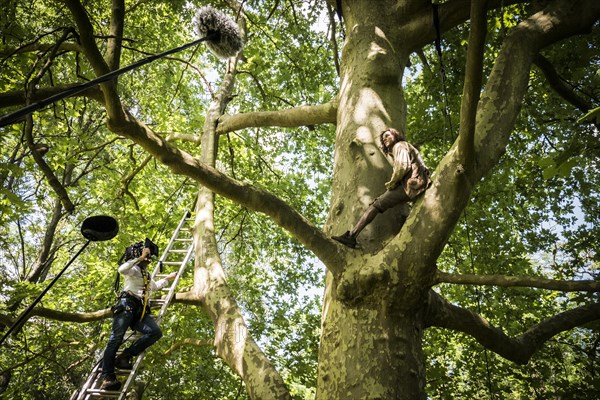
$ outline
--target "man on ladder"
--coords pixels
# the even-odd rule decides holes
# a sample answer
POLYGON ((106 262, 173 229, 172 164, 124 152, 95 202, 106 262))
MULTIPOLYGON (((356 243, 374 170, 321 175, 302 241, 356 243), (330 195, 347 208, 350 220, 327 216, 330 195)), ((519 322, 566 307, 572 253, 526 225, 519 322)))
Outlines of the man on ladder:
POLYGON ((152 280, 147 268, 151 261, 151 255, 158 255, 158 247, 147 238, 145 243, 139 242, 127 248, 125 254, 125 261, 117 270, 124 278, 124 287, 116 304, 112 307, 113 315, 112 331, 102 361, 102 375, 103 381, 101 389, 106 390, 118 390, 122 385, 116 378, 115 367, 122 369, 132 369, 132 357, 137 356, 163 336, 160 328, 151 316, 148 302, 150 290, 159 290, 167 286, 169 280, 174 280, 178 273, 174 272, 156 282, 152 280), (123 340, 124 335, 129 327, 143 335, 117 357, 117 351, 123 340))

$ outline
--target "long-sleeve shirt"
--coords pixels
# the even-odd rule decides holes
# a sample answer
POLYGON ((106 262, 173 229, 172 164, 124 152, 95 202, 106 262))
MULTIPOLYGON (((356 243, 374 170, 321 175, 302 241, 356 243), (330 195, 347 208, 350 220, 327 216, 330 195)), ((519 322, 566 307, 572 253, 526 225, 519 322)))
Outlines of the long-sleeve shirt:
POLYGON ((429 178, 429 171, 424 162, 420 154, 412 145, 405 141, 400 141, 394 144, 391 152, 393 172, 391 178, 386 184, 386 188, 389 190, 401 185, 406 193, 411 199, 415 197, 427 188, 431 182, 429 178))
POLYGON ((392 149, 392 159, 391 163, 393 168, 393 172, 391 177, 388 183, 391 188, 398 186, 407 173, 407 172, 411 170, 410 145, 405 141, 400 141, 395 143, 392 149))
POLYGON ((151 279, 148 272, 141 269, 138 264, 138 259, 132 259, 124 263, 118 268, 118 272, 124 276, 124 286, 123 290, 128 292, 142 300, 144 299, 145 291, 145 282, 143 273, 147 273, 148 290, 160 290, 168 285, 168 280, 163 278, 157 281, 151 279))

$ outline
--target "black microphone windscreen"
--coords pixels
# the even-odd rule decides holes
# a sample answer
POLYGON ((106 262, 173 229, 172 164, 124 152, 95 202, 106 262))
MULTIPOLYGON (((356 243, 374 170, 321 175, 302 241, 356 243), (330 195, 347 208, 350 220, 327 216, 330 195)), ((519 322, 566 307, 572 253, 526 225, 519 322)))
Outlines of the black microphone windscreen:
POLYGON ((243 41, 237 24, 224 13, 209 6, 204 6, 199 9, 196 15, 196 24, 198 32, 201 38, 210 36, 212 38, 206 42, 207 47, 219 58, 228 58, 236 55, 243 48, 243 41))

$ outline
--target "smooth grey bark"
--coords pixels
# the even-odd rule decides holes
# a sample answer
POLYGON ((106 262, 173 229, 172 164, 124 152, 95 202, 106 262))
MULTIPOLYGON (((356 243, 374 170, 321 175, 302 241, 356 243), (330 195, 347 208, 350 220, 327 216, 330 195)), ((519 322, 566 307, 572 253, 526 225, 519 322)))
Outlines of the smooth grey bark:
MULTIPOLYGON (((465 123, 455 143, 436 168, 432 186, 414 205, 411 213, 399 232, 390 227, 389 217, 376 219, 362 237, 363 251, 348 251, 346 266, 339 279, 329 273, 323 309, 321 346, 319 360, 318 399, 343 399, 349 392, 366 399, 424 399, 424 365, 421 341, 430 289, 435 282, 436 262, 469 199, 474 186, 496 165, 506 148, 526 91, 532 62, 540 49, 564 38, 587 30, 600 17, 600 5, 592 1, 553 1, 545 8, 519 24, 507 37, 479 100, 477 88, 481 70, 473 59, 481 53, 469 51, 467 64, 476 65, 464 79, 470 98, 464 98, 461 120, 465 123), (397 379, 392 383, 387 374, 394 374, 397 379), (376 245, 382 241, 386 243, 384 249, 376 245)), ((417 26, 409 13, 422 13, 421 2, 381 2, 375 10, 367 1, 343 1, 343 6, 347 36, 342 61, 332 207, 328 226, 342 233, 384 186, 377 176, 389 177, 375 148, 377 136, 385 126, 404 126, 404 104, 399 83, 409 47, 418 44, 418 36, 427 37, 426 25, 417 26), (402 6, 404 23, 382 13, 402 6), (416 39, 405 44, 406 37, 416 39)), ((576 324, 555 324, 569 317, 563 314, 547 324, 554 327, 537 336, 536 348, 553 335, 576 324)), ((598 317, 596 305, 584 311, 575 311, 577 324, 598 317)), ((465 330, 477 338, 486 336, 482 329, 465 330)), ((488 347, 505 356, 511 353, 498 348, 488 347)), ((459 329, 457 325, 446 323, 448 329, 459 329)), ((448 8, 457 2, 448 2, 448 8)))

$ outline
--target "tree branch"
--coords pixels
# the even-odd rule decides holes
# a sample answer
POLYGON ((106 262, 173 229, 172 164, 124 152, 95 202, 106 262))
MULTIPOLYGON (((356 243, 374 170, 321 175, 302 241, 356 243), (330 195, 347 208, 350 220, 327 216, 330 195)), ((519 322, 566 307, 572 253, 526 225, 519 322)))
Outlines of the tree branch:
POLYGON ((196 135, 192 134, 177 133, 173 132, 168 134, 167 135, 165 139, 168 142, 172 142, 177 140, 185 142, 191 142, 197 145, 201 144, 202 138, 201 140, 201 136, 196 135))
POLYGON ((593 106, 593 105, 580 96, 574 91, 572 86, 567 84, 559 75, 549 60, 542 55, 538 54, 534 60, 534 64, 541 70, 550 86, 560 96, 565 100, 584 113, 587 113, 593 106))
POLYGON ((184 338, 184 339, 174 342, 168 350, 162 354, 166 356, 169 355, 186 345, 194 346, 199 347, 213 346, 213 341, 206 339, 205 340, 190 338, 184 338))
MULTIPOLYGON (((42 43, 34 42, 36 43, 31 43, 18 48, 12 48, 4 47, 0 48, 0 57, 8 58, 16 54, 30 53, 37 52, 46 52, 56 45, 48 43, 42 43)), ((76 43, 67 43, 61 43, 57 50, 62 51, 68 51, 81 52, 81 46, 76 43)))
POLYGON ((54 251, 51 251, 58 224, 62 217, 62 204, 59 198, 55 203, 53 209, 52 216, 46 227, 44 237, 38 253, 38 256, 33 267, 31 272, 27 278, 27 281, 37 283, 41 278, 43 279, 54 261, 54 251))
POLYGON ((122 46, 124 25, 125 5, 124 0, 113 0, 111 9, 110 32, 105 57, 106 62, 111 70, 119 69, 122 46))
MULTIPOLYGON (((53 189, 56 193, 68 212, 72 212, 74 207, 65 188, 56 177, 49 165, 45 161, 42 153, 36 151, 33 135, 33 118, 30 114, 26 116, 26 121, 24 129, 24 135, 32 156, 53 189)), ((36 75, 27 83, 25 100, 27 105, 31 103, 31 94, 35 92, 35 88, 45 73, 50 69, 59 46, 63 42, 67 39, 70 31, 65 31, 55 46, 53 46, 44 65, 36 75)))
MULTIPOLYGON (((37 316, 58 321, 83 323, 97 321, 111 317, 112 313, 110 308, 100 310, 92 312, 77 313, 61 311, 42 307, 34 307, 27 319, 37 316)), ((0 314, 0 323, 1 323, 7 326, 14 324, 14 320, 10 317, 4 314, 0 314)), ((27 321, 23 321, 24 324, 27 321)))
POLYGON ((148 155, 137 167, 133 167, 131 171, 128 175, 121 177, 120 181, 122 186, 117 195, 118 198, 122 197, 125 193, 129 193, 129 186, 137 174, 142 171, 145 167, 151 160, 152 156, 148 155))
POLYGON ((267 191, 244 182, 234 180, 216 169, 202 163, 187 153, 170 145, 166 140, 154 133, 151 129, 128 113, 125 122, 120 124, 115 124, 109 119, 109 127, 112 131, 130 139, 139 144, 162 163, 178 174, 187 176, 204 185, 216 193, 232 200, 249 209, 266 214, 277 224, 288 231, 319 258, 335 274, 341 273, 343 266, 343 257, 338 246, 321 231, 288 204, 278 197, 267 191))
POLYGON ((233 115, 224 115, 219 119, 219 123, 217 127, 217 133, 222 134, 246 128, 255 127, 268 127, 272 126, 287 127, 292 127, 323 124, 326 123, 336 123, 337 107, 337 101, 332 101, 326 104, 311 106, 302 106, 280 111, 250 112, 233 115))
POLYGON ((486 10, 487 0, 485 1, 472 1, 470 16, 471 26, 469 34, 466 67, 460 115, 460 130, 458 138, 458 157, 465 167, 470 168, 474 159, 474 142, 477 106, 480 96, 482 81, 483 60, 485 41, 487 30, 486 10))
POLYGON ((600 292, 600 281, 588 280, 576 280, 570 281, 549 279, 540 277, 522 276, 492 275, 460 274, 451 274, 439 271, 435 275, 435 284, 444 283, 471 285, 498 286, 501 287, 526 287, 553 290, 567 292, 581 291, 588 292, 600 292))
MULTIPOLYGON (((32 310, 27 319, 36 316, 58 321, 80 323, 93 322, 112 317, 112 312, 110 308, 89 312, 69 312, 37 306, 32 310)), ((199 305, 200 302, 195 294, 188 292, 177 293, 172 300, 172 303, 179 303, 193 305, 199 305)), ((5 314, 0 314, 0 324, 2 325, 9 326, 13 324, 14 319, 5 314)), ((161 307, 158 305, 151 305, 152 309, 161 307)))
MULTIPOLYGON (((411 19, 410 24, 404 24, 399 21, 399 26, 406 31, 401 34, 406 36, 406 43, 412 43, 413 47, 408 50, 412 51, 417 51, 435 40, 436 34, 433 24, 431 2, 422 2, 421 11, 409 14, 400 15, 399 18, 410 15, 411 19)), ((450 1, 440 2, 438 10, 439 15, 440 29, 442 33, 446 32, 468 20, 470 13, 471 0, 448 0, 450 1)), ((529 0, 487 0, 487 10, 498 8, 503 6, 506 7, 513 4, 519 4, 531 2, 529 0)))
POLYGON ((569 0, 560 0, 549 3, 546 8, 520 23, 506 38, 488 81, 478 109, 476 147, 478 152, 477 159, 480 170, 477 178, 487 172, 498 160, 504 152, 522 103, 528 84, 531 65, 541 49, 560 40, 573 35, 587 32, 600 16, 600 3, 593 0, 578 1, 576 9, 569 0), (498 104, 502 104, 501 113, 497 115, 498 104), (505 78, 511 75, 511 79, 505 78))
POLYGON ((586 323, 600 319, 600 303, 594 303, 558 314, 535 325, 519 336, 512 338, 507 335, 500 329, 493 326, 481 316, 469 310, 454 305, 448 302, 432 290, 429 293, 427 321, 427 326, 432 326, 449 329, 467 334, 473 337, 484 347, 507 359, 519 364, 526 364, 534 353, 547 341, 554 336, 562 332, 582 325, 586 323))
MULTIPOLYGON (((93 29, 92 25, 83 6, 79 0, 64 0, 72 15, 78 28, 79 33, 83 50, 93 69, 97 76, 101 76, 110 72, 110 67, 105 61, 95 41, 93 29)), ((111 80, 100 84, 105 99, 104 103, 109 119, 116 121, 124 121, 125 115, 117 91, 115 80, 111 80)))

